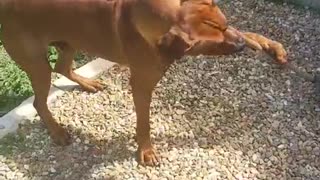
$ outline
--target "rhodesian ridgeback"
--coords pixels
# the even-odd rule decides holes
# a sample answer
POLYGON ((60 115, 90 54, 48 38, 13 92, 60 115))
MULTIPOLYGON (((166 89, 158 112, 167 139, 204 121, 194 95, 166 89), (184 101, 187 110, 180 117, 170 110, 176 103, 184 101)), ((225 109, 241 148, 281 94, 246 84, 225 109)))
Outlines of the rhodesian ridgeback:
POLYGON ((131 73, 130 83, 132 90, 137 119, 136 134, 138 146, 138 160, 141 164, 156 165, 159 160, 150 138, 149 111, 152 93, 155 86, 164 74, 166 70, 174 60, 185 55, 196 55, 200 54, 209 55, 229 54, 242 50, 245 44, 242 37, 236 30, 229 28, 226 18, 214 1, 204 0, 81 0, 0 0, 0 22, 2 26, 3 43, 6 50, 11 57, 28 75, 31 81, 35 96, 33 105, 41 118, 45 123, 53 142, 60 145, 66 145, 70 143, 70 137, 67 131, 59 125, 53 117, 47 105, 47 98, 50 86, 51 72, 57 72, 77 83, 86 91, 95 92, 102 89, 101 84, 96 80, 87 79, 73 72, 72 67, 73 57, 76 51, 84 51, 120 64, 128 65, 131 73), (48 45, 55 45, 59 51, 59 58, 53 70, 49 65, 46 55, 48 45))

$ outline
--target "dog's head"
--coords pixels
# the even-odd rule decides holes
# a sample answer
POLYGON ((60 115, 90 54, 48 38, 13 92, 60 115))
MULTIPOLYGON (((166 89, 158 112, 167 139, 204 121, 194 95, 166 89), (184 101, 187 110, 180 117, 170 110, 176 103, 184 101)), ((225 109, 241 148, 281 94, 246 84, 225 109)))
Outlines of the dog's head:
POLYGON ((245 43, 240 33, 231 28, 229 28, 227 20, 225 16, 217 5, 215 0, 182 0, 181 5, 178 11, 176 21, 176 25, 184 32, 188 34, 190 39, 195 39, 201 41, 208 41, 212 44, 222 44, 230 49, 225 49, 226 53, 219 52, 225 54, 243 49, 245 43))
POLYGON ((238 46, 239 36, 243 36, 237 30, 231 27, 230 27, 224 32, 228 34, 228 41, 218 42, 218 43, 214 40, 211 39, 207 40, 191 39, 189 35, 176 26, 175 26, 170 29, 170 31, 162 36, 158 42, 157 46, 162 53, 169 57, 174 58, 180 58, 185 55, 226 55, 234 53, 240 51, 244 46, 244 42, 242 42, 238 46))

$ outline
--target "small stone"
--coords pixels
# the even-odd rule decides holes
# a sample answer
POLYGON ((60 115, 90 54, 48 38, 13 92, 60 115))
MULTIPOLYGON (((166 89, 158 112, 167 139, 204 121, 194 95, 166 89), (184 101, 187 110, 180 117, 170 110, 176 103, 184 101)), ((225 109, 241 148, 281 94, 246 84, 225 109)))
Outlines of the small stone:
POLYGON ((318 146, 314 148, 313 151, 315 155, 320 156, 320 150, 319 146, 318 146))
POLYGON ((178 109, 176 112, 178 115, 181 115, 185 113, 187 111, 178 109))
POLYGON ((306 151, 311 152, 312 151, 312 147, 311 146, 307 146, 306 149, 306 151))
POLYGON ((275 100, 271 95, 267 94, 265 94, 267 98, 271 101, 275 101, 275 100))
POLYGON ((24 174, 20 172, 17 172, 16 175, 17 179, 22 179, 24 176, 24 174))
POLYGON ((52 173, 56 173, 56 169, 52 167, 50 169, 51 174, 52 173))
POLYGON ((276 156, 272 156, 271 155, 270 160, 274 163, 278 162, 278 158, 276 156))
POLYGON ((286 146, 283 144, 279 144, 281 145, 278 145, 279 150, 280 149, 284 149, 286 146))
POLYGON ((5 176, 6 176, 7 179, 14 179, 15 174, 13 174, 15 173, 10 171, 8 172, 7 172, 5 176))
POLYGON ((210 159, 207 163, 209 167, 214 167, 215 166, 215 162, 211 160, 210 159))
POLYGON ((207 178, 205 179, 216 180, 219 178, 220 174, 221 173, 217 172, 214 170, 213 172, 209 172, 209 174, 207 178))
POLYGON ((252 155, 252 160, 253 162, 258 163, 260 158, 260 154, 258 153, 252 155))
POLYGON ((29 170, 29 165, 25 164, 24 166, 23 164, 24 169, 29 170))
POLYGON ((288 80, 285 82, 287 86, 290 86, 291 84, 290 80, 288 80))
POLYGON ((272 126, 274 129, 278 129, 278 128, 280 124, 280 122, 275 120, 272 124, 272 126))

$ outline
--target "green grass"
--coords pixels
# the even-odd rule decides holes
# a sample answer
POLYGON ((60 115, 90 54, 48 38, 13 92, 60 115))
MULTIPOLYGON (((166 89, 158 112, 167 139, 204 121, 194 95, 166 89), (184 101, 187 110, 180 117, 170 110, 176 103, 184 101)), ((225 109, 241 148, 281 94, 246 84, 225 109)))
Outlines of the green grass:
MULTIPOLYGON (((6 113, 18 105, 24 100, 34 94, 33 92, 30 81, 26 73, 19 68, 6 52, 0 41, 0 116, 6 113)), ((48 52, 48 59, 51 66, 53 68, 58 58, 58 53, 55 47, 49 45, 48 52)), ((75 61, 81 64, 81 65, 89 59, 82 53, 77 53, 75 57, 75 61)))
MULTIPOLYGON (((24 100, 28 97, 32 96, 33 92, 30 81, 26 73, 19 68, 6 52, 2 44, 1 39, 1 23, 0 25, 0 117, 18 105, 24 100)), ((74 57, 77 68, 92 60, 92 57, 88 57, 88 56, 81 52, 77 52, 74 57)), ((47 54, 48 60, 53 69, 58 58, 58 53, 55 47, 49 46, 47 54)))
MULTIPOLYGON (((11 59, 6 52, 3 46, 2 47, 0 43, 0 99, 0 116, 5 113, 12 109, 19 104, 25 99, 33 94, 33 92, 30 81, 26 73, 19 68, 11 59)), ((54 47, 49 47, 48 52, 48 58, 50 64, 53 68, 58 57, 58 53, 54 47)))
POLYGON ((0 114, 2 114, 13 108, 23 100, 28 97, 32 95, 33 93, 31 86, 31 84, 25 72, 20 69, 10 58, 2 46, 0 46, 0 114))

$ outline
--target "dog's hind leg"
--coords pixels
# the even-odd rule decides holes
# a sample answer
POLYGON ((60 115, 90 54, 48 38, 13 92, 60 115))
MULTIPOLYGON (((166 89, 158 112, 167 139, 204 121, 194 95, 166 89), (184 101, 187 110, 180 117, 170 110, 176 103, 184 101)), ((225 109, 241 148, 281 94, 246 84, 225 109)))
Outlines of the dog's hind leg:
POLYGON ((47 47, 45 44, 40 41, 36 40, 30 35, 24 35, 18 34, 15 39, 10 32, 4 35, 3 42, 6 50, 11 57, 27 74, 31 82, 35 97, 33 104, 37 112, 47 127, 50 135, 52 139, 56 144, 61 145, 66 145, 70 143, 70 137, 67 131, 60 125, 57 122, 53 117, 48 107, 47 103, 47 99, 50 87, 51 79, 51 68, 46 57, 47 47))
POLYGON ((55 66, 54 71, 63 75, 69 79, 79 84, 83 90, 91 92, 96 92, 103 89, 103 87, 101 84, 98 80, 92 80, 81 76, 72 71, 72 67, 73 59, 75 52, 75 50, 67 44, 65 43, 59 43, 55 44, 58 50, 59 54, 59 58, 55 66))

